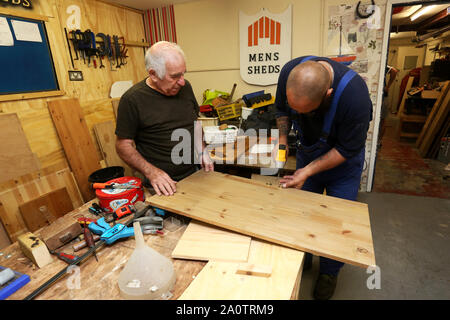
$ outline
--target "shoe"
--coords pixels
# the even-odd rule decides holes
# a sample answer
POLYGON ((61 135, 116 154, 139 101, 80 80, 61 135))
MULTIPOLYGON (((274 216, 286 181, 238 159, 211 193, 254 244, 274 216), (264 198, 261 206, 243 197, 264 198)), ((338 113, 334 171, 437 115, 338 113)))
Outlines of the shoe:
POLYGON ((315 300, 329 300, 333 295, 336 287, 337 281, 337 276, 335 276, 327 274, 319 274, 319 276, 316 282, 315 288, 314 291, 313 296, 315 300))

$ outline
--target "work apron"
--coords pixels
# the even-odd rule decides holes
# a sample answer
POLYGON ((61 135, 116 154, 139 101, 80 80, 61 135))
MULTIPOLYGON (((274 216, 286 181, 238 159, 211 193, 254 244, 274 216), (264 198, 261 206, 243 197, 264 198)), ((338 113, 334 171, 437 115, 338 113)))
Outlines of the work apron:
MULTIPOLYGON (((326 189, 327 195, 350 200, 356 200, 357 195, 360 183, 360 179, 364 162, 365 148, 360 153, 334 168, 319 173, 308 178, 303 185, 302 190, 309 191, 321 194, 326 189)), ((339 100, 345 88, 350 81, 357 73, 349 69, 341 79, 336 90, 329 109, 325 115, 321 136, 315 144, 307 146, 303 143, 304 140, 302 131, 299 125, 297 112, 291 108, 291 117, 297 137, 296 169, 303 168, 311 162, 331 150, 332 148, 327 141, 333 123, 339 100)), ((320 257, 320 273, 337 275, 340 269, 345 264, 324 257, 320 257)), ((303 59, 301 63, 316 57, 310 56, 303 59)), ((308 253, 304 259, 311 261, 312 256, 308 253)))

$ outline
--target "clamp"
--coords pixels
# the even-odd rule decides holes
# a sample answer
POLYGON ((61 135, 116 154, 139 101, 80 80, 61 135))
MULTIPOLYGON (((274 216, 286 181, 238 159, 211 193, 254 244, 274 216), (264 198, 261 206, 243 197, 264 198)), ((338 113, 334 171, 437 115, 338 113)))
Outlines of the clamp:
POLYGON ((90 231, 95 234, 100 235, 100 240, 104 241, 105 243, 109 245, 113 243, 117 240, 123 238, 129 237, 134 235, 134 230, 132 227, 128 227, 122 224, 116 224, 112 227, 107 223, 103 217, 99 219, 94 223, 90 223, 88 227, 90 231))

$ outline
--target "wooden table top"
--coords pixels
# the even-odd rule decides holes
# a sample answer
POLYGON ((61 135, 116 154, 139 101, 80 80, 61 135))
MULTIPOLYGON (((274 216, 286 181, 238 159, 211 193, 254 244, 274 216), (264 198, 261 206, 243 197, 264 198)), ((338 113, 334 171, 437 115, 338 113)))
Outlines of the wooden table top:
MULTIPOLYGON (((120 273, 126 264, 134 249, 135 245, 134 237, 117 241, 113 245, 102 245, 97 252, 98 262, 92 256, 84 261, 70 273, 61 278, 44 292, 35 299, 58 300, 69 300, 74 299, 85 300, 104 300, 121 299, 117 282, 120 273)), ((1 250, 0 265, 30 276, 31 281, 13 294, 8 299, 18 300, 26 297, 57 273, 64 269, 68 265, 54 256, 54 261, 40 269, 31 262, 21 251, 17 242, 1 250)), ((176 276, 176 283, 172 291, 173 295, 171 299, 177 299, 189 285, 193 279, 203 268, 206 262, 175 259, 169 257, 187 226, 185 224, 176 230, 170 231, 165 226, 164 235, 143 235, 147 245, 172 260, 176 276)), ((61 230, 68 226, 81 217, 97 218, 88 211, 91 201, 60 218, 51 225, 40 229, 33 233, 40 237, 51 229, 61 230)), ((73 253, 72 245, 74 241, 57 250, 67 253, 73 253)), ((85 248, 75 253, 81 256, 87 249, 85 248)))

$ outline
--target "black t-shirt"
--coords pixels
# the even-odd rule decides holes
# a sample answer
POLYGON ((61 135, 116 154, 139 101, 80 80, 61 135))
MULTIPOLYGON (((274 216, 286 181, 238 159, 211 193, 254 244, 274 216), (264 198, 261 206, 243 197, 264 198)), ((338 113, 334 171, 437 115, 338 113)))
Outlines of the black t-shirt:
MULTIPOLYGON (((372 119, 372 104, 367 86, 364 80, 359 75, 355 75, 347 85, 340 98, 333 123, 331 127, 331 131, 327 141, 330 146, 336 148, 342 156, 348 159, 358 154, 365 146, 369 124, 372 119)), ((277 109, 277 113, 276 117, 287 116, 292 117, 291 109, 287 103, 286 92, 286 84, 290 71, 302 61, 304 57, 300 57, 292 60, 283 67, 280 73, 277 88, 275 105, 277 109)), ((323 113, 316 113, 312 116, 303 114, 299 116, 299 125, 306 141, 306 145, 311 145, 317 142, 321 134, 324 120, 323 113)), ((333 90, 332 98, 341 79, 349 68, 340 63, 324 57, 316 57, 311 61, 326 61, 331 65, 334 71, 334 78, 332 86, 333 90)))
MULTIPOLYGON (((117 117, 116 134, 119 138, 131 139, 135 141, 137 151, 151 164, 165 171, 174 181, 194 170, 194 123, 197 119, 199 108, 190 84, 186 79, 186 83, 175 96, 166 96, 151 88, 143 80, 136 84, 124 93, 120 100, 117 117), (173 148, 182 142, 185 137, 190 139, 190 148, 185 150, 190 152, 190 162, 179 164, 175 164, 171 156, 173 148), (185 133, 178 131, 180 134, 175 133, 172 142, 172 135, 176 129, 186 129, 185 133)), ((184 151, 176 153, 182 157, 184 151)))

